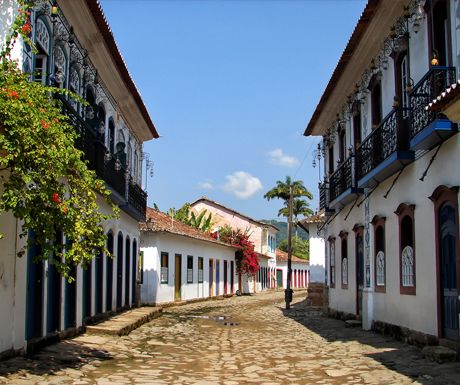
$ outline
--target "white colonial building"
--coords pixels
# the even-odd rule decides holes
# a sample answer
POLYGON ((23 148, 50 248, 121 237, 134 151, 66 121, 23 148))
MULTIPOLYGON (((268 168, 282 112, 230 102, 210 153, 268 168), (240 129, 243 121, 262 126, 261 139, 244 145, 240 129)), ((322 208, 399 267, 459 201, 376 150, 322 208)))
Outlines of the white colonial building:
POLYGON ((178 301, 187 301, 212 297, 233 295, 237 289, 236 285, 238 278, 236 271, 235 256, 236 248, 213 238, 208 234, 173 219, 169 216, 153 209, 147 208, 147 221, 141 224, 141 246, 142 259, 141 302, 145 304, 161 304, 178 301))
MULTIPOLYGON (((27 255, 19 260, 16 256, 17 245, 24 245, 24 240, 18 239, 21 224, 8 213, 0 215, 0 231, 6 235, 0 242, 0 353, 9 354, 31 347, 33 342, 78 331, 82 326, 98 317, 138 303, 137 292, 138 253, 140 234, 137 223, 145 218, 146 194, 141 187, 142 142, 158 137, 156 130, 118 49, 114 38, 97 0, 59 0, 55 2, 38 1, 30 16, 32 29, 31 36, 38 50, 34 53, 29 46, 20 42, 16 45, 13 54, 25 72, 32 73, 33 80, 66 88, 80 95, 89 103, 86 107, 70 98, 61 98, 62 108, 80 134, 77 147, 83 150, 89 165, 112 191, 111 198, 120 208, 120 218, 103 224, 108 237, 108 249, 115 255, 114 260, 99 254, 85 270, 79 265, 72 268, 70 274, 77 279, 71 284, 58 274, 53 264, 46 262, 34 263, 33 259, 37 252, 34 248, 29 249, 27 255)), ((0 18, 2 27, 10 26, 17 12, 17 4, 12 0, 6 0, 0 4, 0 18)), ((111 208, 100 198, 100 211, 108 213, 111 208)), ((2 28, 2 33, 7 33, 7 28, 2 28)), ((4 41, 5 36, 0 36, 0 41, 4 41)))
POLYGON ((252 293, 270 288, 274 288, 276 284, 276 235, 279 230, 273 225, 256 220, 223 205, 206 197, 203 197, 190 204, 192 209, 199 213, 205 210, 212 214, 212 220, 214 227, 214 231, 218 231, 219 228, 228 225, 234 229, 239 229, 248 232, 250 241, 254 244, 255 252, 259 255, 260 272, 254 277, 247 276, 242 279, 240 290, 244 293, 252 293))
POLYGON ((315 283, 324 283, 326 276, 325 263, 326 265, 325 254, 325 242, 322 231, 318 231, 323 227, 324 221, 324 213, 316 214, 299 221, 298 225, 304 229, 309 235, 309 260, 310 282, 315 283))
POLYGON ((327 279, 329 287, 329 308, 331 313, 362 318, 363 328, 389 331, 425 343, 442 339, 459 340, 459 309, 460 266, 458 197, 460 178, 456 168, 460 160, 460 138, 457 124, 452 123, 440 110, 428 109, 430 101, 457 80, 460 56, 460 2, 452 0, 369 0, 357 25, 306 129, 305 135, 323 136, 323 151, 326 173, 320 189, 320 204, 326 215, 322 231, 326 241, 327 279))

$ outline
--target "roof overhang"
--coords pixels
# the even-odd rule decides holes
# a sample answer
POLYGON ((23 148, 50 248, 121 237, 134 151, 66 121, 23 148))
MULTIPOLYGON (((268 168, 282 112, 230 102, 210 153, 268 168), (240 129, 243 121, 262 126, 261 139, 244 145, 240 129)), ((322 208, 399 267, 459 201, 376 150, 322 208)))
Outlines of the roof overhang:
POLYGON ((370 66, 371 61, 378 53, 382 46, 384 38, 390 34, 391 27, 403 12, 403 7, 410 1, 380 0, 369 0, 358 22, 319 102, 304 132, 304 136, 316 136, 324 134, 333 122, 339 109, 346 103, 347 98, 355 88, 366 68, 370 66))
POLYGON ((159 136, 139 92, 129 72, 122 56, 118 48, 112 32, 104 15, 98 0, 59 0, 58 3, 68 22, 73 26, 75 35, 84 48, 88 50, 89 57, 96 68, 100 77, 113 97, 118 108, 128 124, 140 141, 148 141, 159 136))

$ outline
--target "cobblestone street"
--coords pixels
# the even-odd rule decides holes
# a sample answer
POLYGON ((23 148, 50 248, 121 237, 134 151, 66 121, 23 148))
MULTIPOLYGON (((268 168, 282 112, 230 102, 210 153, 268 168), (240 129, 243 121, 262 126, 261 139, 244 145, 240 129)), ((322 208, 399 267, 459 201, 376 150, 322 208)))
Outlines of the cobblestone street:
POLYGON ((283 313, 283 292, 276 292, 186 305, 164 309, 164 315, 137 329, 125 337, 113 337, 84 335, 49 347, 31 359, 22 357, 0 362, 0 384, 48 384, 219 384, 232 385, 249 383, 270 384, 460 384, 460 363, 437 364, 423 359, 419 349, 373 333, 344 327, 344 322, 325 318, 318 312, 307 308, 304 300, 305 292, 296 293, 292 310, 283 313))

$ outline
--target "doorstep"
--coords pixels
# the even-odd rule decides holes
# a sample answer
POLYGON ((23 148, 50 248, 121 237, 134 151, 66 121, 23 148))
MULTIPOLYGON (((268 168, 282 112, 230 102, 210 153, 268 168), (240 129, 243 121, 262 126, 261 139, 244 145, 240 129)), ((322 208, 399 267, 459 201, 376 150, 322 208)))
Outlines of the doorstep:
POLYGON ((151 320, 160 316, 162 312, 162 308, 158 307, 153 307, 145 306, 124 312, 96 325, 86 326, 86 334, 101 334, 116 335, 120 336, 129 334, 133 330, 150 321, 151 320))

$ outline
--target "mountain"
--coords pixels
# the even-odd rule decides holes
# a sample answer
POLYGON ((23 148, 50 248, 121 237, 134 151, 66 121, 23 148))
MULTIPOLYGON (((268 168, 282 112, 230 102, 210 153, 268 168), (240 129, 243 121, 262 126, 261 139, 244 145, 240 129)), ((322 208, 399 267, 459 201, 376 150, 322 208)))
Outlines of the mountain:
MULTIPOLYGON (((277 244, 279 244, 281 240, 286 239, 287 239, 287 222, 283 222, 278 220, 271 219, 273 220, 263 220, 263 219, 259 221, 266 223, 271 224, 275 226, 280 230, 277 234, 276 239, 277 244)), ((297 233, 300 239, 306 240, 310 238, 309 237, 308 233, 301 228, 297 226, 297 233)), ((293 237, 295 234, 295 227, 293 227, 292 232, 293 237)))

